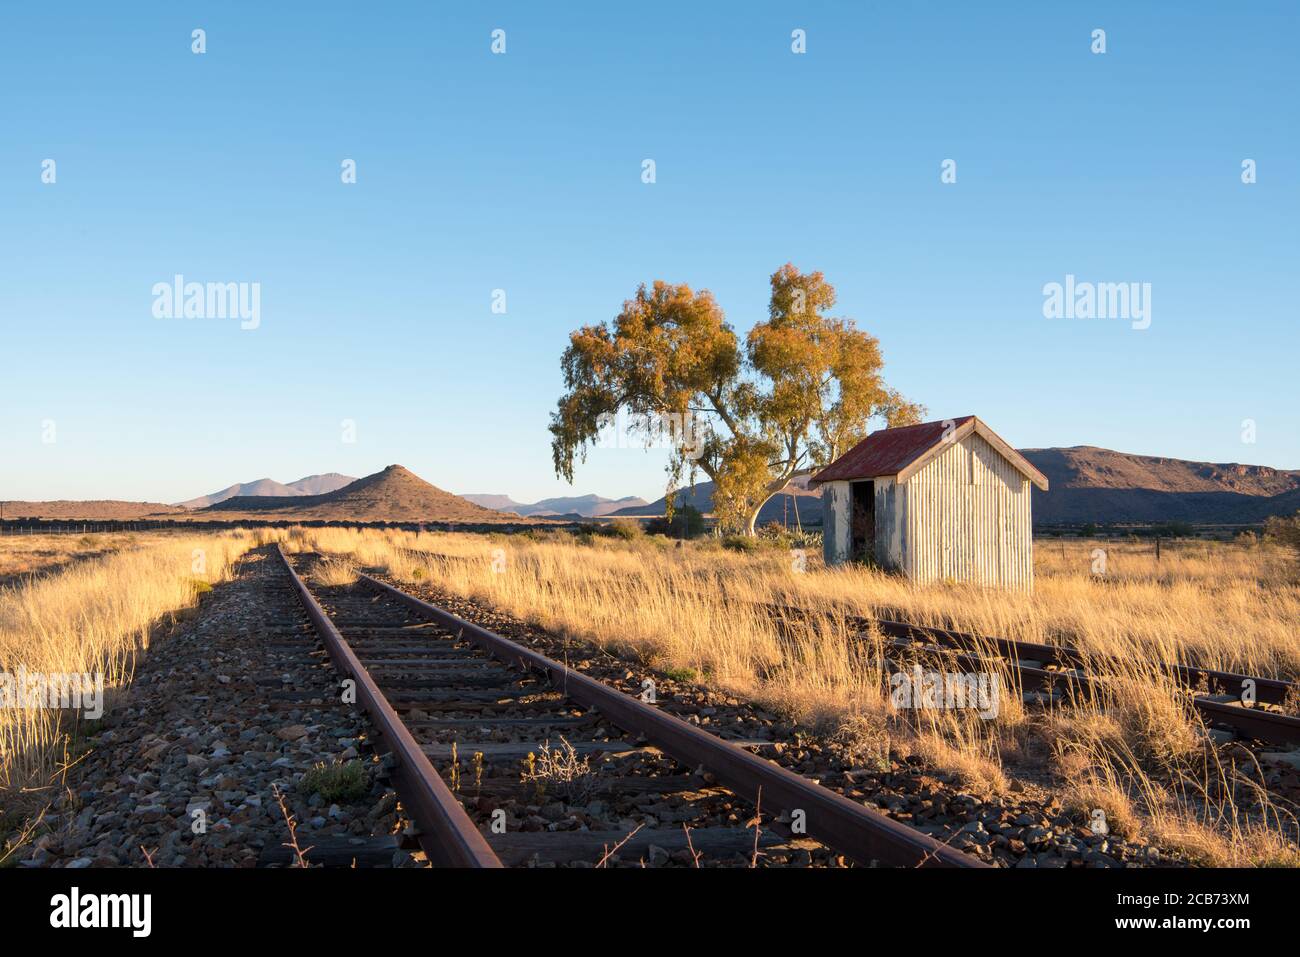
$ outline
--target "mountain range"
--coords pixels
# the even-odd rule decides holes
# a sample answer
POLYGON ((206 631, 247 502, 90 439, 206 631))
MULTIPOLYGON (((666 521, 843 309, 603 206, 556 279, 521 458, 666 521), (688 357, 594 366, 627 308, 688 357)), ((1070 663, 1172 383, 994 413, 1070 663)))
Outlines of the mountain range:
POLYGON ((227 500, 233 497, 262 496, 293 497, 325 494, 339 489, 355 481, 354 477, 331 472, 317 475, 310 475, 285 485, 270 478, 264 478, 250 482, 234 484, 211 494, 176 503, 177 507, 192 509, 204 508, 227 500))
MULTIPOLYGON (((505 495, 452 495, 396 465, 357 480, 337 473, 308 476, 286 485, 267 478, 237 485, 175 505, 126 501, 0 501, 0 516, 74 520, 166 518, 503 523, 620 516, 641 517, 665 514, 665 498, 649 503, 635 496, 613 499, 595 495, 550 498, 522 504, 505 495)), ((1273 515, 1288 515, 1300 511, 1300 471, 1234 463, 1209 463, 1123 453, 1090 446, 1020 450, 1050 480, 1049 492, 1033 491, 1034 522, 1039 525, 1186 522, 1195 524, 1254 525, 1273 515)), ((820 491, 806 489, 807 474, 763 506, 758 524, 819 525, 821 521, 820 491)), ((677 492, 677 506, 690 504, 706 514, 712 512, 712 482, 703 482, 677 492)))
MULTIPOLYGON (((1187 522, 1194 524, 1256 524, 1273 515, 1288 515, 1300 510, 1300 470, 1281 470, 1266 466, 1201 462, 1130 454, 1089 446, 1024 450, 1019 451, 1050 480, 1048 493, 1033 488, 1033 518, 1036 525, 1187 522)), ((804 524, 821 524, 820 492, 793 485, 767 502, 759 514, 759 526, 773 521, 794 526, 797 519, 804 524)), ((676 505, 690 504, 706 514, 712 510, 713 482, 705 482, 677 491, 676 505)), ((665 514, 665 498, 641 507, 621 509, 612 515, 644 516, 665 514)))
MULTIPOLYGON (((785 490, 776 494, 760 509, 758 523, 760 527, 774 522, 794 528, 800 525, 817 525, 821 523, 822 507, 820 490, 810 490, 805 486, 811 475, 803 474, 792 480, 785 490)), ((706 481, 676 490, 673 506, 679 509, 689 505, 705 514, 712 513, 714 482, 706 481)), ((620 509, 611 513, 612 517, 638 517, 664 515, 666 510, 666 496, 652 503, 620 509)))
POLYGON ((1281 470, 1266 466, 1200 462, 1123 453, 1090 446, 1021 450, 1022 454, 1049 479, 1049 492, 1033 489, 1033 517, 1036 524, 1085 523, 1153 523, 1178 521, 1199 524, 1254 524, 1274 515, 1288 515, 1300 510, 1300 470, 1281 470))
POLYGON ((241 519, 303 521, 360 521, 490 523, 519 522, 520 516, 488 509, 434 486, 400 465, 391 465, 381 471, 351 482, 330 492, 313 495, 296 494, 287 496, 263 495, 234 496, 201 509, 203 515, 218 519, 241 519))
POLYGON ((522 516, 545 517, 570 516, 591 517, 602 517, 624 509, 647 506, 646 500, 633 496, 611 499, 592 494, 579 496, 547 498, 531 504, 516 502, 507 495, 478 493, 460 496, 467 500, 487 508, 515 513, 522 516))

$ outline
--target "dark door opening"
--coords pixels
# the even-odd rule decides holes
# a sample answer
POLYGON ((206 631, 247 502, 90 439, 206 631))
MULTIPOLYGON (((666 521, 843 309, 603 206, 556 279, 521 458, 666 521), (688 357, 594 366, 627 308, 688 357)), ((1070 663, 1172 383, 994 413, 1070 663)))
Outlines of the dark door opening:
POLYGON ((874 549, 875 525, 874 506, 874 481, 869 481, 850 482, 851 495, 850 548, 851 560, 869 563, 875 563, 874 549))

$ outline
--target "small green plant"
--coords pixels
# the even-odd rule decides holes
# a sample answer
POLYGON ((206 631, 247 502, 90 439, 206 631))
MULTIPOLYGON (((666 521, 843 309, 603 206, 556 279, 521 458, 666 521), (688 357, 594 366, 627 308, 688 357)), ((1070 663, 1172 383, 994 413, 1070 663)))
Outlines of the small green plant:
POLYGON ((698 674, 693 668, 687 667, 680 668, 667 668, 660 671, 664 676, 672 680, 687 682, 694 682, 698 680, 698 674))
POLYGON ((207 581, 200 579, 191 579, 190 583, 195 596, 198 597, 210 593, 213 589, 212 585, 207 581))
POLYGON ((319 763, 305 773, 301 783, 302 790, 307 794, 319 794, 323 800, 333 803, 340 800, 353 801, 360 799, 369 791, 369 781, 363 764, 358 759, 345 762, 336 761, 331 764, 319 763))

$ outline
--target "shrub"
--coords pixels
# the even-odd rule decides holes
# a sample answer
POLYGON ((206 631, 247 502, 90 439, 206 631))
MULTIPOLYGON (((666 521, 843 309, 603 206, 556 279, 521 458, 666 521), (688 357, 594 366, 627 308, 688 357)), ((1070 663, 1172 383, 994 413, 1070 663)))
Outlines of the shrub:
POLYGON ((722 546, 727 549, 738 552, 751 553, 757 551, 759 547, 759 543, 757 539, 741 535, 730 535, 722 539, 722 546))
POLYGON ((358 759, 346 762, 336 761, 332 764, 319 763, 304 774, 301 783, 302 790, 308 795, 319 794, 324 801, 334 803, 340 800, 353 801, 360 799, 369 791, 369 783, 364 766, 358 759))
POLYGON ((647 522, 644 530, 650 534, 659 534, 675 538, 694 538, 704 533, 705 527, 703 515, 698 509, 690 505, 686 505, 674 510, 674 514, 671 520, 666 517, 656 517, 647 522))
POLYGON ((642 536, 644 532, 639 522, 631 519, 618 519, 601 527, 601 533, 609 537, 618 538, 626 541, 636 539, 642 536))
POLYGON ((538 798, 543 800, 548 790, 553 788, 557 795, 565 801, 574 804, 585 804, 595 790, 598 780, 597 773, 591 766, 589 757, 578 755, 575 748, 561 735, 561 748, 551 749, 548 740, 543 742, 539 752, 530 752, 523 764, 520 782, 533 784, 538 798))
POLYGON ((1270 517, 1267 521, 1264 534, 1267 538, 1293 549, 1300 555, 1300 510, 1294 515, 1288 517, 1276 516, 1270 517))
POLYGON ((689 667, 684 667, 678 668, 670 667, 662 669, 661 673, 667 678, 677 681, 684 682, 694 682, 698 680, 699 676, 698 672, 694 669, 689 667))

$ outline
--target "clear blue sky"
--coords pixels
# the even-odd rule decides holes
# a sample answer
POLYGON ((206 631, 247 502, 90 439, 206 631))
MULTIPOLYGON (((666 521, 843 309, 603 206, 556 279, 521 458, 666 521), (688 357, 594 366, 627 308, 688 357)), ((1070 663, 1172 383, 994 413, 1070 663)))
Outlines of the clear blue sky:
POLYGON ((711 289, 741 333, 766 315, 767 276, 784 262, 824 271, 839 291, 838 310, 881 339, 889 381, 940 417, 976 412, 1017 447, 1093 444, 1132 452, 1300 468, 1297 264, 1300 260, 1300 6, 1293 2, 1211 3, 528 3, 87 3, 7 8, 0 41, 0 499, 119 498, 173 501, 267 475, 285 482, 313 472, 369 473, 397 461, 452 492, 505 492, 521 500, 568 493, 661 495, 663 455, 624 448, 594 451, 572 489, 553 477, 546 424, 562 387, 558 360, 572 328, 613 317, 639 282, 662 278, 711 289), (179 272, 189 280, 261 283, 261 328, 244 332, 232 321, 154 319, 151 288, 179 272), (1152 283, 1152 324, 1044 319, 1042 287, 1069 274, 1091 281, 1152 283), (490 54, 492 29, 507 30, 507 54, 490 54), (357 185, 339 182, 343 159, 357 160, 357 185), (507 315, 490 312, 492 289, 507 290, 507 315), (807 30, 807 54, 790 52, 792 29, 807 30), (940 163, 957 160, 957 184, 940 183, 940 163), (1090 53, 1092 29, 1106 29, 1107 53, 1090 53), (191 53, 191 30, 207 30, 207 53, 191 53), (657 184, 641 183, 642 159, 657 161, 657 184), (1258 162, 1256 185, 1239 180, 1244 158, 1258 162), (41 162, 56 159, 57 183, 41 184, 41 162), (356 420, 357 442, 340 442, 342 419, 356 420), (1241 421, 1257 421, 1256 444, 1242 443, 1241 421), (54 420, 57 441, 42 443, 43 421, 54 420))

